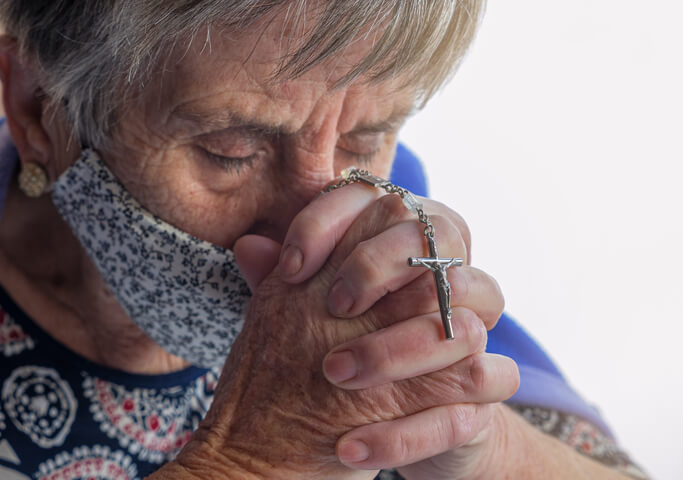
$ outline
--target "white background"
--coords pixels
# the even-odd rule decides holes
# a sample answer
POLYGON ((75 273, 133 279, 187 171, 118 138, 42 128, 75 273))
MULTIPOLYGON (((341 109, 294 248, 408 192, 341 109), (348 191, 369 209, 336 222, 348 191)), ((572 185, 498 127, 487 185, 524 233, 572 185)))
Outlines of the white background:
POLYGON ((491 1, 477 41, 454 81, 403 129, 402 138, 426 163, 433 197, 446 203, 466 217, 473 233, 473 263, 497 277, 505 293, 508 311, 525 325, 548 350, 577 389, 601 409, 623 445, 656 479, 683 479, 683 415, 680 404, 683 391, 683 43, 683 3, 672 0, 575 0, 568 2, 541 0, 491 1))

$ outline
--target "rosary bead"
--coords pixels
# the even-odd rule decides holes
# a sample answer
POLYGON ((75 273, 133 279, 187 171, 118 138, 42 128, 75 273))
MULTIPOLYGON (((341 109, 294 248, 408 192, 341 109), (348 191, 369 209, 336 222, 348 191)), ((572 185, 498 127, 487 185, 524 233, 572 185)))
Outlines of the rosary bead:
POLYGON ((410 192, 406 191, 402 198, 402 201, 404 205, 411 213, 416 214, 418 213, 418 209, 422 209, 423 207, 422 203, 418 201, 416 197, 410 192))

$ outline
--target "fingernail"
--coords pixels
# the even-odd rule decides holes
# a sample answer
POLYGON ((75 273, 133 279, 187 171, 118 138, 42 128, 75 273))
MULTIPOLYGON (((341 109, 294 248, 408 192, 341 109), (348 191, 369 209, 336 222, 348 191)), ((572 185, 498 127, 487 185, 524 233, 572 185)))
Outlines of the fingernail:
POLYGON ((351 351, 345 350, 346 351, 334 352, 327 356, 323 364, 323 370, 327 379, 333 383, 341 383, 355 377, 358 372, 358 366, 355 357, 351 351))
POLYGON ((350 311, 355 301, 348 291, 342 277, 335 282, 330 291, 328 298, 328 308, 333 315, 345 315, 350 311))
POLYGON ((342 442, 338 449, 339 459, 344 463, 356 463, 364 461, 368 459, 370 455, 370 450, 367 444, 359 440, 350 440, 342 442))
POLYGON ((303 263, 303 255, 300 249, 294 245, 288 245, 283 252, 281 256, 280 263, 281 272, 286 276, 292 276, 296 274, 301 270, 303 263))

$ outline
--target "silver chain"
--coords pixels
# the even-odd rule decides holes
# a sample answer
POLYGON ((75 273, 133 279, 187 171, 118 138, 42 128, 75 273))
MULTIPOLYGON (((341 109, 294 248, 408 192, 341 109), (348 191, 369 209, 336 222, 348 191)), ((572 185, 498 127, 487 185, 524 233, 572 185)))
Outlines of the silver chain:
POLYGON ((435 233, 435 229, 428 216, 424 211, 422 203, 408 190, 372 174, 367 170, 361 170, 354 167, 350 167, 342 171, 342 180, 335 184, 326 187, 321 193, 324 194, 348 185, 356 183, 365 183, 374 187, 382 189, 389 194, 395 194, 399 195, 407 209, 417 215, 419 222, 425 225, 424 230, 424 236, 428 239, 434 239, 435 233))

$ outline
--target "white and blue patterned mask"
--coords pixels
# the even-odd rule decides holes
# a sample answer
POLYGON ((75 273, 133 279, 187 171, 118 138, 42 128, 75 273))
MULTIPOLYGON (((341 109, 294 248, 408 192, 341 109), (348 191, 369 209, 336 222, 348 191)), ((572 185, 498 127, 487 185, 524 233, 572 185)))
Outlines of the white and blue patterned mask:
POLYGON ((199 366, 209 367, 222 365, 235 339, 242 328, 250 294, 249 288, 237 268, 233 252, 199 239, 168 224, 141 206, 128 192, 92 149, 83 151, 82 157, 57 180, 53 187, 52 198, 59 213, 70 226, 120 304, 133 321, 166 351, 199 366))

